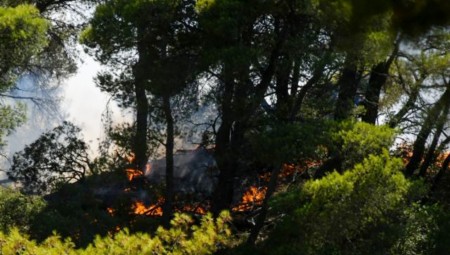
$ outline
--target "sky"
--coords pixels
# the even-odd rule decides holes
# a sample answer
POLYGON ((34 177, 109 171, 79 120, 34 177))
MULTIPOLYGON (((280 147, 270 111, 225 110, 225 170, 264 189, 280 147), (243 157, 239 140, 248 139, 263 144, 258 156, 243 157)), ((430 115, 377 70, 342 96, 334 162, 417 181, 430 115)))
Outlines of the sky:
MULTIPOLYGON (((91 57, 80 50, 80 58, 84 63, 79 63, 77 72, 69 78, 62 81, 57 91, 52 92, 53 96, 62 97, 57 107, 58 112, 44 112, 36 108, 29 102, 27 102, 27 122, 7 137, 8 144, 3 150, 9 158, 16 152, 22 150, 24 146, 31 143, 35 140, 44 132, 49 130, 62 123, 63 119, 69 121, 80 127, 82 131, 82 137, 90 146, 90 154, 95 156, 99 138, 103 138, 102 114, 106 111, 107 105, 113 113, 113 119, 116 123, 127 119, 126 115, 122 114, 116 104, 111 100, 109 95, 101 91, 95 86, 94 78, 101 69, 101 65, 91 57)), ((10 162, 3 160, 2 164, 2 169, 8 169, 10 162)), ((0 172, 0 180, 5 178, 5 174, 0 172)))
POLYGON ((77 72, 73 77, 69 78, 63 86, 63 96, 64 98, 61 105, 67 115, 66 120, 68 120, 79 126, 82 130, 85 141, 89 142, 92 148, 96 148, 96 139, 102 137, 103 129, 101 119, 108 106, 113 109, 115 119, 118 120, 123 119, 117 106, 110 98, 108 94, 101 92, 99 88, 95 86, 94 78, 101 68, 100 64, 82 52, 84 63, 80 64, 77 72))

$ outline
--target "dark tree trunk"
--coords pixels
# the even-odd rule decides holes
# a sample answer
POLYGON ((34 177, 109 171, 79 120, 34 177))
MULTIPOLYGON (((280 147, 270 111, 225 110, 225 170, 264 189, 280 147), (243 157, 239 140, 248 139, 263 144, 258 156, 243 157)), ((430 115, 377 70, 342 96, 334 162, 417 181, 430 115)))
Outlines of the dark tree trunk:
POLYGON ((386 84, 387 79, 389 75, 389 70, 392 64, 398 53, 399 39, 398 39, 395 46, 394 50, 388 60, 379 64, 372 68, 368 86, 367 90, 365 94, 365 101, 362 103, 365 109, 365 113, 362 117, 362 121, 367 122, 365 123, 375 124, 378 116, 379 105, 379 101, 382 87, 386 84))
POLYGON ((164 224, 166 227, 170 227, 170 221, 173 216, 173 211, 174 189, 174 156, 173 152, 174 148, 174 122, 170 102, 170 97, 164 95, 163 100, 163 108, 165 116, 166 122, 166 130, 167 134, 165 148, 166 146, 166 188, 164 208, 163 207, 164 224))
POLYGON ((425 145, 428 138, 432 130, 435 125, 435 122, 438 118, 442 111, 444 107, 449 107, 450 101, 450 88, 447 88, 443 95, 441 97, 431 109, 429 113, 424 121, 420 131, 419 132, 413 146, 413 154, 410 160, 405 169, 405 176, 413 176, 414 172, 419 166, 425 152, 425 145))
POLYGON ((244 140, 244 136, 247 125, 253 114, 260 106, 264 99, 265 95, 274 75, 280 54, 281 49, 286 37, 285 31, 281 31, 278 39, 272 51, 268 60, 267 67, 261 72, 261 81, 255 86, 248 77, 248 68, 241 69, 236 72, 230 72, 229 67, 225 66, 223 72, 224 90, 220 104, 221 118, 221 124, 216 135, 216 145, 215 156, 220 173, 218 183, 212 202, 212 211, 216 216, 222 210, 229 209, 233 201, 234 187, 234 180, 236 176, 236 171, 239 166, 238 162, 241 157, 240 153, 240 149, 244 140))
POLYGON ((289 108, 289 79, 292 67, 292 63, 290 59, 282 60, 277 71, 275 75, 276 79, 275 94, 276 92, 276 112, 278 117, 282 119, 285 118, 287 112, 289 108))
POLYGON ((435 133, 432 141, 430 145, 426 156, 420 168, 419 172, 419 176, 424 177, 425 177, 426 173, 427 170, 435 158, 436 148, 438 144, 439 140, 445 124, 447 120, 447 116, 449 111, 449 107, 445 107, 441 116, 438 121, 435 133))
POLYGON ((232 182, 233 160, 231 156, 230 139, 232 131, 233 118, 232 103, 235 84, 224 70, 224 89, 221 103, 220 101, 221 124, 217 132, 215 140, 215 156, 218 168, 220 170, 217 187, 215 190, 212 202, 212 211, 214 215, 218 215, 223 209, 228 209, 232 202, 232 195, 230 198, 230 186, 232 190, 233 183, 232 182))
MULTIPOLYGON (((357 71, 357 67, 352 58, 348 57, 343 69, 342 74, 338 82, 339 89, 339 93, 336 104, 335 108, 334 119, 340 121, 349 118, 354 107, 354 101, 360 76, 357 71)), ((324 162, 316 171, 314 175, 314 180, 323 177, 327 173, 331 171, 336 170, 342 173, 342 159, 340 153, 340 149, 341 145, 337 145, 337 147, 330 151, 329 159, 324 162)))
POLYGON ((146 167, 148 159, 147 150, 148 150, 147 139, 148 117, 150 108, 147 97, 146 92, 148 81, 148 75, 147 68, 149 68, 148 59, 149 54, 146 31, 141 28, 138 31, 138 38, 137 48, 139 59, 137 63, 133 67, 133 73, 135 81, 134 87, 136 100, 136 132, 133 143, 133 151, 135 155, 134 162, 137 169, 144 171, 146 167))
POLYGON ((353 60, 347 59, 343 69, 342 74, 338 82, 339 92, 335 108, 334 116, 335 120, 342 120, 346 119, 350 117, 353 109, 354 109, 354 99, 356 95, 358 83, 360 78, 358 73, 356 63, 353 63, 353 60))
POLYGON ((244 137, 244 130, 245 132, 244 124, 236 120, 232 125, 223 125, 224 131, 222 134, 219 128, 218 137, 220 132, 220 139, 225 139, 224 135, 228 134, 228 143, 225 142, 226 148, 218 148, 216 144, 216 153, 219 153, 217 163, 220 170, 218 185, 213 199, 212 209, 213 215, 218 215, 221 211, 230 209, 233 202, 235 180, 236 174, 240 166, 238 162, 242 155, 240 154, 244 137))
POLYGON ((436 189, 438 184, 439 184, 448 168, 448 167, 450 163, 450 154, 448 154, 443 163, 438 173, 435 177, 432 184, 431 191, 437 190, 436 189))
POLYGON ((365 100, 363 103, 364 109, 365 107, 365 112, 362 117, 362 121, 367 122, 365 123, 375 124, 378 116, 379 102, 382 87, 385 85, 388 75, 389 66, 391 66, 384 62, 375 66, 371 71, 368 88, 365 94, 365 100))
POLYGON ((255 225, 252 229, 250 234, 247 240, 247 244, 254 245, 261 230, 264 225, 264 222, 267 216, 268 211, 269 207, 269 201, 276 189, 278 178, 278 176, 281 170, 282 166, 282 165, 278 167, 275 167, 271 173, 271 175, 263 203, 259 215, 258 215, 256 220, 255 225))
POLYGON ((135 75, 135 85, 134 87, 136 99, 136 133, 134 139, 133 147, 133 151, 135 155, 134 162, 133 162, 137 169, 144 171, 147 163, 148 157, 147 152, 148 148, 147 141, 147 129, 148 125, 149 105, 146 94, 145 85, 143 81, 143 77, 138 73, 141 72, 136 70, 135 75))

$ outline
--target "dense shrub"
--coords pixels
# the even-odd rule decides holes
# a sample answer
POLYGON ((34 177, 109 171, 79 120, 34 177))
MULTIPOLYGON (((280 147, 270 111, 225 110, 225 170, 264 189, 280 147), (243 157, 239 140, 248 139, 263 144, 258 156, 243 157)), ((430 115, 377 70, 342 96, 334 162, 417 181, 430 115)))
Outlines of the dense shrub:
POLYGON ((61 238, 55 235, 48 238, 43 242, 39 244, 30 240, 16 229, 12 230, 9 234, 0 233, 0 253, 5 255, 18 254, 50 255, 75 254, 103 254, 108 255, 131 254, 193 254, 197 255, 210 254, 230 244, 232 240, 230 231, 227 225, 229 218, 229 214, 224 212, 218 218, 214 220, 211 215, 207 215, 202 218, 199 225, 194 225, 192 220, 189 216, 177 214, 171 223, 172 227, 168 230, 161 227, 157 230, 154 236, 142 233, 130 234, 127 230, 123 230, 113 236, 101 237, 97 237, 94 242, 84 249, 75 249, 75 245, 68 239, 63 241, 61 238))
POLYGON ((0 231, 7 232, 12 226, 24 232, 29 230, 31 225, 35 220, 37 215, 42 211, 46 204, 42 198, 35 196, 27 196, 20 193, 16 191, 6 188, 0 187, 0 231))
POLYGON ((367 157, 372 154, 377 155, 381 154, 385 150, 389 149, 392 145, 394 140, 395 131, 387 126, 376 126, 362 122, 343 122, 338 125, 339 129, 333 134, 333 140, 339 145, 343 160, 343 169, 351 169, 355 164, 360 163, 367 157))
POLYGON ((286 214, 264 245, 264 251, 268 254, 427 254, 432 249, 431 236, 436 227, 433 207, 415 205, 413 194, 418 195, 423 191, 423 187, 418 183, 407 180, 401 172, 403 165, 401 160, 392 158, 386 152, 378 156, 371 155, 361 164, 357 164, 353 169, 341 174, 334 172, 319 180, 309 181, 300 188, 277 197, 274 202, 274 206, 286 214))

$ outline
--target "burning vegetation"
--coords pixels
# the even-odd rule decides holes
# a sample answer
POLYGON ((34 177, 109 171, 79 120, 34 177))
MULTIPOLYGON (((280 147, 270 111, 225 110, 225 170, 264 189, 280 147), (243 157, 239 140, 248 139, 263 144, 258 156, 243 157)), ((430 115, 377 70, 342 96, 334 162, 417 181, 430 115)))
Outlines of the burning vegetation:
POLYGON ((132 168, 124 170, 126 171, 127 178, 130 182, 139 177, 142 177, 143 176, 143 172, 139 170, 135 169, 131 169, 132 168))
MULTIPOLYGON (((131 167, 124 170, 128 181, 128 186, 122 190, 132 197, 130 206, 130 210, 131 215, 138 215, 152 217, 159 217, 163 216, 163 205, 165 201, 164 197, 153 198, 153 202, 148 202, 152 200, 148 197, 144 199, 134 196, 137 190, 141 190, 146 187, 136 187, 146 185, 151 186, 147 179, 152 169, 151 164, 147 164, 145 172, 131 167), (141 177, 144 182, 133 182, 141 177)), ((254 184, 245 188, 237 203, 231 209, 232 212, 240 213, 251 212, 257 209, 262 205, 266 195, 267 189, 267 185, 271 176, 271 172, 266 172, 258 175, 258 181, 259 185, 254 184)), ((205 199, 197 201, 181 195, 176 197, 174 204, 174 211, 200 215, 204 215, 210 210, 209 199, 205 199)), ((307 161, 301 165, 297 164, 284 164, 279 174, 279 178, 280 182, 285 182, 304 172, 307 168, 315 166, 320 163, 313 161, 307 161)), ((112 217, 116 214, 116 210, 108 206, 107 211, 112 217)), ((135 156, 131 154, 126 159, 131 165, 135 156)))
POLYGON ((242 212, 254 210, 257 207, 262 205, 267 189, 267 187, 263 187, 251 186, 250 188, 245 191, 241 199, 241 202, 231 210, 237 212, 242 212))
MULTIPOLYGON (((112 233, 116 233, 121 229, 128 228, 135 230, 145 229, 146 224, 157 221, 165 221, 164 208, 166 200, 164 195, 165 167, 164 160, 155 160, 142 171, 132 166, 134 157, 126 157, 127 168, 122 171, 122 179, 119 193, 124 197, 125 204, 119 199, 108 204, 106 211, 111 217, 119 221, 108 230, 112 233)), ((229 209, 234 214, 233 223, 241 229, 248 229, 252 227, 261 210, 268 191, 268 187, 271 177, 271 169, 266 169, 253 177, 245 176, 234 185, 243 187, 234 194, 234 202, 229 209)), ((194 188, 193 191, 184 193, 183 189, 176 191, 172 204, 174 213, 185 213, 198 216, 207 214, 211 209, 213 193, 204 193, 194 188)), ((207 169, 198 170, 200 165, 205 165, 205 159, 209 160, 207 151, 196 150, 178 153, 176 163, 196 161, 191 165, 176 165, 178 171, 183 172, 193 171, 194 175, 182 175, 178 176, 185 186, 193 185, 198 178, 203 177, 201 170, 213 175, 211 168, 215 167, 209 164, 207 169)), ((321 163, 312 160, 299 163, 283 164, 278 176, 278 186, 290 183, 310 169, 315 167, 321 163)))
POLYGON ((163 215, 163 211, 161 206, 164 202, 164 199, 160 199, 157 204, 154 204, 147 206, 142 202, 140 201, 136 201, 132 206, 134 214, 138 215, 157 216, 161 216, 163 215))

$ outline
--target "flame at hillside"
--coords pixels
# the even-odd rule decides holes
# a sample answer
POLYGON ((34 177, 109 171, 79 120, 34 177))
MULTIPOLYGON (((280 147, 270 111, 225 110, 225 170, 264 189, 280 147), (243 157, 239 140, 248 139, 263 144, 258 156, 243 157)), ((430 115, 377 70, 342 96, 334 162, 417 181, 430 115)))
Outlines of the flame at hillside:
POLYGON ((240 212, 249 211, 254 209, 254 207, 262 205, 264 199, 266 194, 267 188, 268 187, 261 187, 251 186, 244 194, 241 199, 241 202, 231 210, 240 212))
POLYGON ((187 204, 186 206, 185 204, 181 210, 181 212, 187 212, 196 214, 201 215, 205 215, 207 212, 207 210, 201 206, 194 206, 187 204))
POLYGON ((442 167, 445 160, 448 156, 450 153, 450 152, 444 152, 442 153, 441 153, 437 156, 436 161, 436 165, 440 168, 442 167))
MULTIPOLYGON (((160 198, 156 201, 150 199, 151 196, 148 191, 143 189, 142 185, 149 185, 150 188, 153 183, 163 182, 165 178, 165 160, 156 160, 146 165, 145 169, 137 169, 132 167, 134 159, 134 154, 124 157, 130 164, 130 168, 125 169, 127 180, 131 183, 122 191, 127 192, 133 202, 129 208, 129 212, 133 215, 140 215, 154 217, 158 217, 163 215, 164 196, 160 198)), ((208 151, 204 150, 187 151, 177 154, 178 170, 176 177, 180 184, 186 184, 196 185, 195 180, 208 174, 212 174, 210 169, 214 169, 214 160, 208 151), (205 162, 208 162, 208 168, 205 168, 205 162), (206 174, 202 175, 204 171, 206 174)), ((267 190, 266 184, 270 181, 272 172, 266 171, 257 176, 258 180, 254 180, 251 182, 260 184, 247 187, 241 194, 239 203, 230 209, 234 212, 251 212, 263 205, 267 190)), ((178 195, 173 202, 173 211, 202 215, 206 214, 209 210, 210 206, 210 197, 204 196, 202 202, 194 200, 190 196, 184 197, 183 191, 188 190, 193 187, 187 185, 184 190, 180 188, 178 195)), ((309 168, 317 166, 321 162, 310 160, 294 164, 283 164, 278 176, 280 184, 296 178, 305 172, 309 168)), ((204 186, 196 186, 196 192, 202 192, 209 189, 204 186)), ((215 179, 211 178, 208 185, 213 185, 215 179)), ((108 210, 109 214, 113 215, 115 211, 108 210)))
POLYGON ((115 212, 115 210, 114 209, 109 207, 108 209, 107 207, 107 212, 112 216, 114 216, 115 212))
POLYGON ((136 178, 143 176, 143 172, 136 169, 132 169, 130 168, 125 170, 127 175, 127 179, 130 181, 131 181, 136 178))
POLYGON ((164 201, 164 199, 160 199, 157 204, 154 204, 147 206, 142 202, 141 201, 137 201, 132 205, 133 211, 134 214, 138 215, 157 216, 161 216, 163 215, 163 211, 161 205, 164 201))
POLYGON ((125 155, 125 157, 128 162, 129 163, 133 163, 133 162, 135 158, 135 155, 132 151, 129 155, 125 155))

